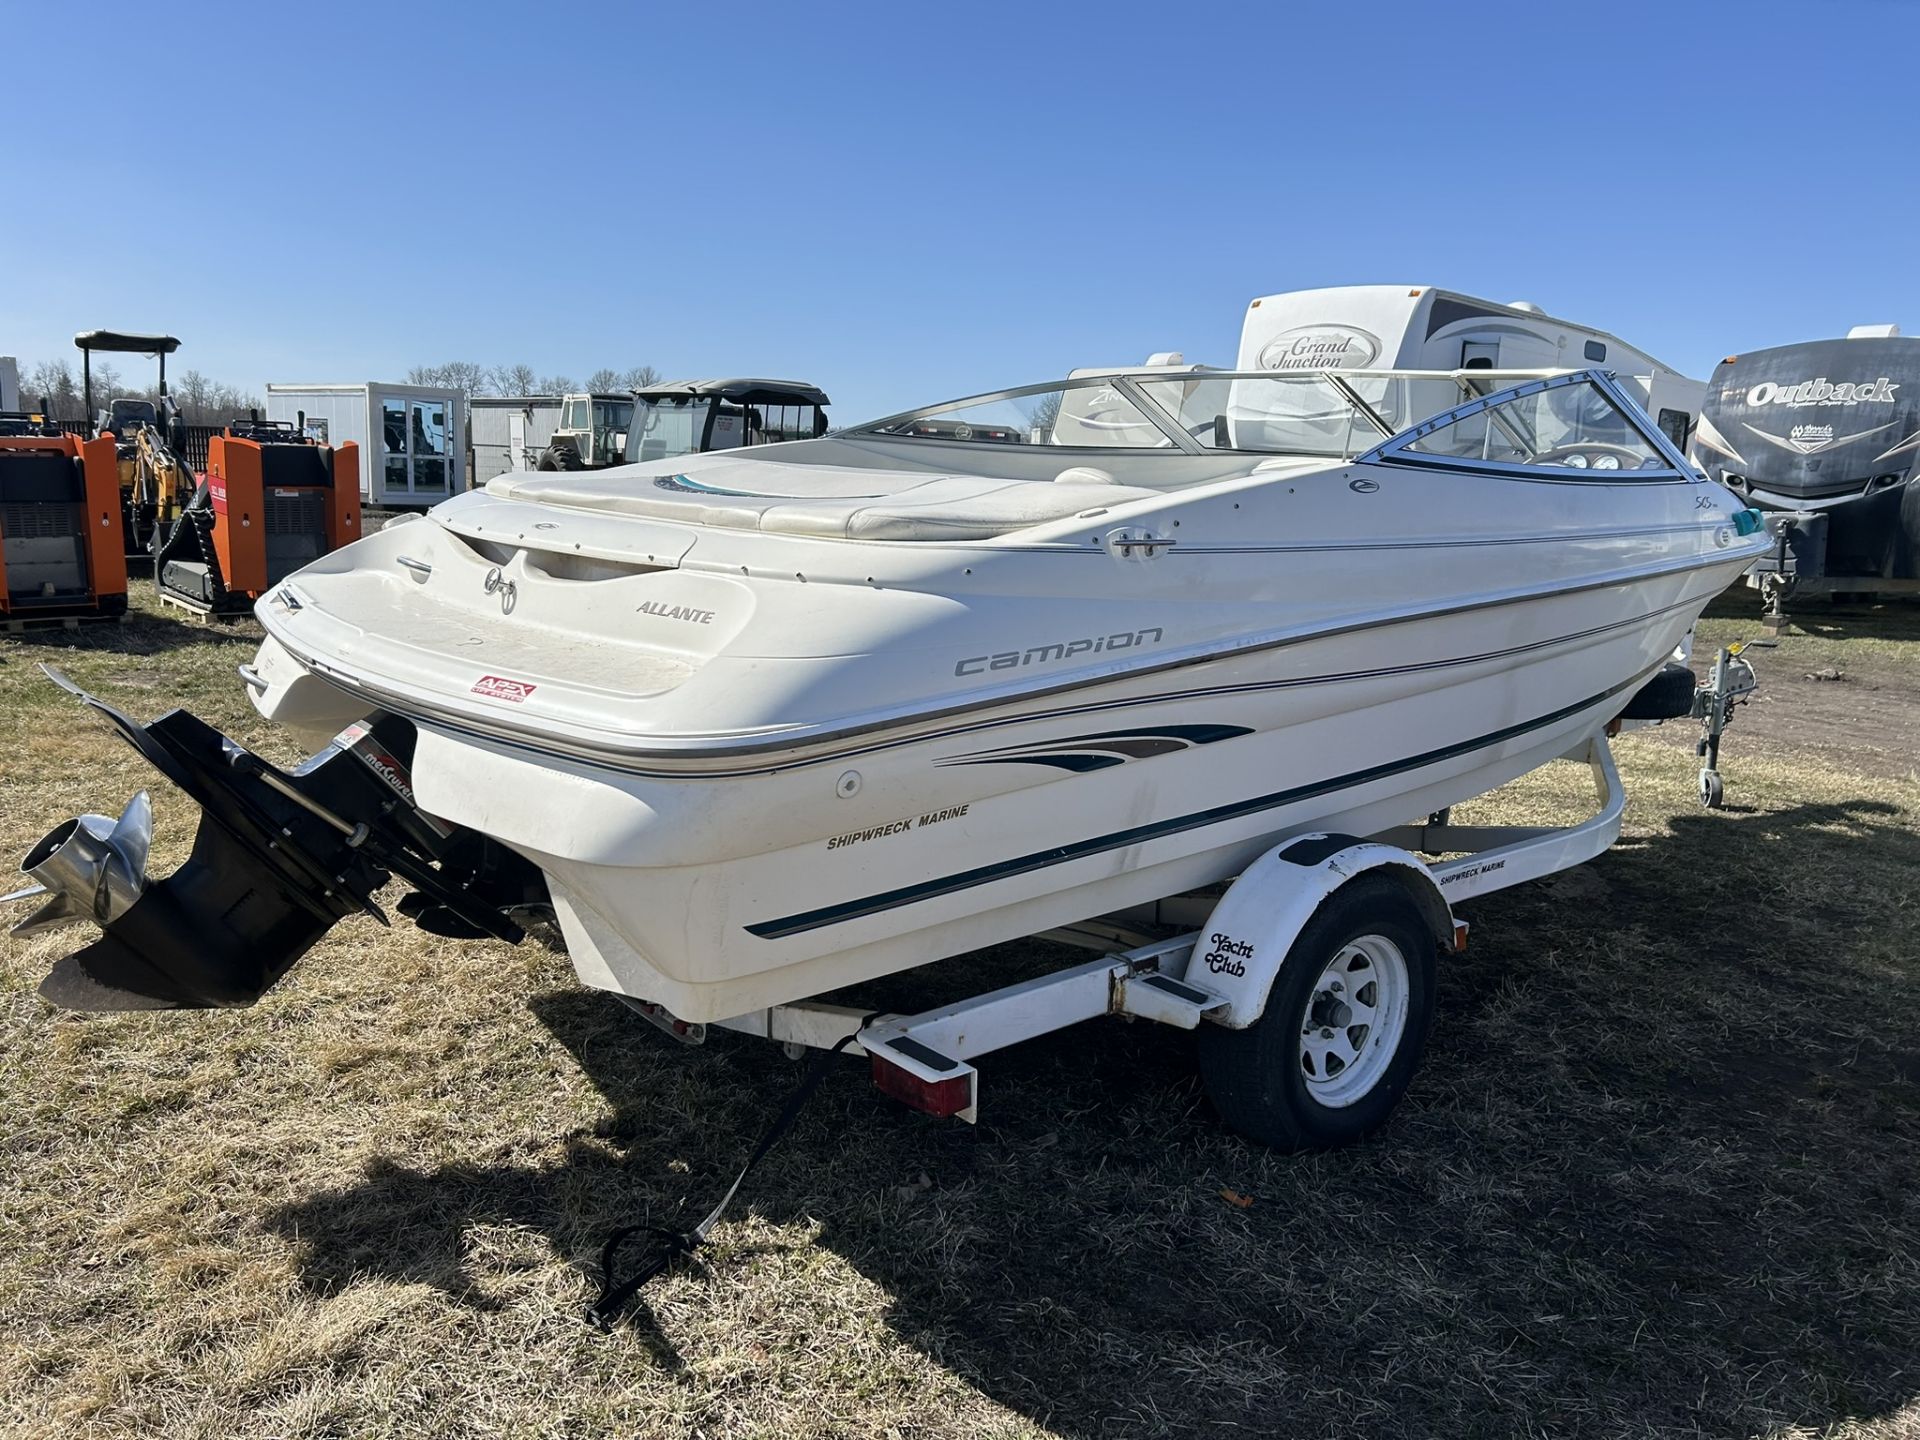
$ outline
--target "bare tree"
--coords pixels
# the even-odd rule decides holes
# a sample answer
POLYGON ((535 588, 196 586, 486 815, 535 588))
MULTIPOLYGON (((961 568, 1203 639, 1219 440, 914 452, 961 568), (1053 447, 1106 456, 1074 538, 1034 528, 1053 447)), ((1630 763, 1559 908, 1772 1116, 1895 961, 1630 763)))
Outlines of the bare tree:
POLYGON ((51 416, 58 419, 81 419, 82 399, 72 367, 64 360, 40 362, 24 372, 22 401, 36 406, 45 403, 51 416))
POLYGON ((471 396, 491 393, 491 372, 477 363, 466 361, 451 361, 437 365, 412 367, 407 378, 410 384, 460 390, 471 396))
MULTIPOLYGON (((223 424, 264 408, 262 398, 209 378, 195 370, 187 370, 170 382, 169 394, 186 422, 193 424, 223 424)), ((85 411, 83 391, 73 366, 63 360, 40 362, 24 369, 22 402, 37 406, 44 396, 52 418, 64 420, 93 420, 85 411)), ((157 374, 145 385, 126 384, 116 366, 98 362, 93 368, 95 406, 102 409, 115 395, 142 398, 159 404, 157 374)))
POLYGON ((541 379, 533 393, 545 395, 565 395, 571 393, 578 393, 578 388, 570 377, 562 375, 551 375, 541 379))
POLYGON ((189 423, 206 423, 198 419, 199 414, 210 409, 217 398, 217 391, 222 388, 196 370, 190 369, 181 374, 172 387, 173 399, 189 423))
POLYGON ((1029 415, 1028 426, 1033 433, 1050 437, 1059 417, 1062 401, 1062 392, 1052 392, 1037 398, 1029 415))
POLYGON ((659 384, 663 377, 659 371, 650 365, 643 365, 628 369, 623 376, 620 388, 631 391, 643 390, 659 384))
POLYGON ((594 393, 608 393, 620 391, 623 387, 621 372, 604 367, 595 371, 587 378, 587 390, 594 393))
POLYGON ((495 393, 508 396, 524 396, 539 393, 536 389, 538 382, 534 369, 524 363, 510 366, 497 366, 489 373, 495 393))
POLYGON ((123 385, 123 378, 117 366, 107 361, 95 361, 91 366, 92 394, 96 410, 103 409, 114 396, 127 393, 123 385))
MULTIPOLYGON (((211 380, 196 370, 187 370, 172 384, 169 392, 184 421, 198 425, 220 425, 245 417, 251 412, 265 409, 260 397, 244 393, 235 387, 211 380)), ((150 398, 157 400, 157 386, 150 398)))

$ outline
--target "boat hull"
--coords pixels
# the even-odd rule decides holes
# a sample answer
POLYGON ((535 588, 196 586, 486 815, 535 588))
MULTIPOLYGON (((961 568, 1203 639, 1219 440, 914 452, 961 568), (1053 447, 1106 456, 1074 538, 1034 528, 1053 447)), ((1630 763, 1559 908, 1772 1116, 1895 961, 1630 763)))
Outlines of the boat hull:
POLYGON ((834 754, 727 775, 648 774, 566 759, 422 722, 413 775, 426 811, 501 839, 544 870, 569 950, 583 983, 657 1002, 688 1021, 721 1020, 1226 879, 1280 839, 1312 830, 1370 834, 1485 792, 1576 748, 1618 713, 1745 561, 1727 563, 1339 633, 1109 682, 834 754))

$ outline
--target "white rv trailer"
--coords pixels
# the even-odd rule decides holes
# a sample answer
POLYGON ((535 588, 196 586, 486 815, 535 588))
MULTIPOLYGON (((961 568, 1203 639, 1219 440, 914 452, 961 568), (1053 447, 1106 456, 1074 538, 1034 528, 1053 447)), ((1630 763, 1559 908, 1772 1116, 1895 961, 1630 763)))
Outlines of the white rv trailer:
POLYGON ((1236 366, 1237 370, 1506 370, 1604 368, 1633 383, 1659 426, 1683 452, 1704 400, 1705 382, 1684 376, 1608 332, 1553 317, 1525 301, 1503 304, 1430 286, 1358 285, 1286 292, 1253 299, 1246 314, 1236 366))

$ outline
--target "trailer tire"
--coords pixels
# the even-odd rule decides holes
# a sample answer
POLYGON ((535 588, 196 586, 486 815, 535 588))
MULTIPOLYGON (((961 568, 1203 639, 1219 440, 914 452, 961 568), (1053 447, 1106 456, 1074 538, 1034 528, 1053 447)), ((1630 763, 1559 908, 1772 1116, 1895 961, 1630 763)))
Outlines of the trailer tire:
POLYGON ((1243 1030, 1204 1025, 1198 1038, 1199 1069, 1206 1092, 1226 1125, 1248 1138, 1284 1151, 1331 1148, 1357 1141, 1383 1124, 1405 1092, 1419 1063, 1433 1018, 1437 946, 1430 926, 1403 884, 1389 876, 1369 872, 1349 881, 1325 900, 1290 948, 1259 1019, 1243 1030), (1355 1009, 1331 991, 1337 987, 1379 1019, 1357 1026, 1355 1009), (1351 1061, 1339 1058, 1343 1044, 1352 1054, 1351 1061))

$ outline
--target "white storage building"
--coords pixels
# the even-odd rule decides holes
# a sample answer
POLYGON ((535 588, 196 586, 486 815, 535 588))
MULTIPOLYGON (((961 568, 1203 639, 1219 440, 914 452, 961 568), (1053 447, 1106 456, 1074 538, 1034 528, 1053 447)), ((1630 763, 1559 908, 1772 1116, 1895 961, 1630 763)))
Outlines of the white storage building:
POLYGON ((474 396, 470 401, 469 419, 470 483, 476 489, 498 474, 532 469, 538 454, 546 447, 559 421, 563 401, 557 396, 474 396))
POLYGON ((466 398, 458 389, 362 381, 348 384, 267 384, 267 419, 305 424, 306 432, 333 445, 351 441, 360 446, 361 492, 365 503, 392 508, 424 508, 468 488, 466 398))

